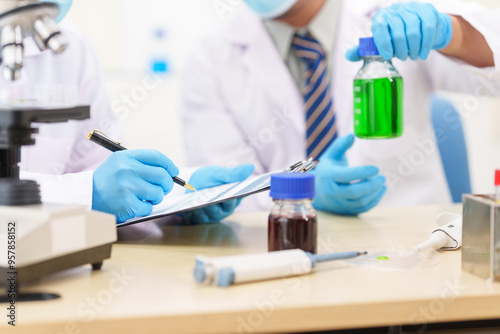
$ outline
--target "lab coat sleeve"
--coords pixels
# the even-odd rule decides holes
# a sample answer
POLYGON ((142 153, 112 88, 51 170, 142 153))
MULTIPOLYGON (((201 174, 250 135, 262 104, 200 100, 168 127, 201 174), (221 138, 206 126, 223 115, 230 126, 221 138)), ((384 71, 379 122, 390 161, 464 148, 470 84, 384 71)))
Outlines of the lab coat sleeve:
MULTIPOLYGON (((45 203, 74 204, 83 205, 90 209, 92 206, 93 180, 93 170, 77 173, 70 173, 62 175, 54 175, 26 172, 21 171, 20 178, 27 180, 35 180, 40 184, 41 197, 45 203)), ((197 168, 181 168, 178 176, 185 180, 189 180, 197 168)), ((181 195, 185 193, 186 189, 174 184, 173 190, 166 196, 170 198, 181 195)))
POLYGON ((258 160, 256 152, 248 152, 254 149, 246 142, 246 138, 234 116, 232 115, 220 89, 220 73, 222 72, 224 57, 219 55, 225 53, 230 46, 226 42, 222 45, 209 39, 203 39, 197 47, 188 55, 182 79, 181 112, 183 124, 183 133, 187 156, 187 162, 189 166, 218 165, 224 167, 232 167, 245 163, 253 163, 255 167, 255 173, 261 173, 266 170, 258 160))
POLYGON ((62 175, 54 175, 26 172, 21 172, 20 175, 21 179, 30 180, 35 180, 39 183, 42 201, 45 203, 74 204, 83 205, 90 209, 92 205, 93 171, 84 171, 86 172, 74 173, 70 173, 62 175))
POLYGON ((440 0, 442 1, 435 1, 436 7, 439 11, 463 17, 467 21, 484 36, 494 55, 495 66, 481 69, 470 65, 460 60, 436 52, 432 52, 426 64, 426 68, 433 85, 433 90, 441 90, 466 93, 482 96, 500 96, 500 89, 499 85, 500 75, 500 33, 498 29, 498 19, 500 16, 500 8, 490 9, 481 6, 475 3, 467 3, 456 1, 440 0))

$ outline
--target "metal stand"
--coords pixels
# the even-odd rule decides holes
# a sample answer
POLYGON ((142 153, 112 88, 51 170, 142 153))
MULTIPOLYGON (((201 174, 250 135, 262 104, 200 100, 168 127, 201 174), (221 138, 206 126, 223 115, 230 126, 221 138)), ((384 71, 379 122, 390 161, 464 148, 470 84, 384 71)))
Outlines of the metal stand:
POLYGON ((89 107, 78 107, 54 110, 46 109, 26 109, 0 110, 0 206, 11 206, 32 205, 41 204, 40 189, 38 184, 34 181, 19 180, 19 165, 21 158, 21 146, 35 145, 35 140, 32 136, 37 133, 38 129, 32 127, 32 122, 47 123, 64 122, 70 119, 76 119, 80 120, 90 118, 90 113, 89 107))

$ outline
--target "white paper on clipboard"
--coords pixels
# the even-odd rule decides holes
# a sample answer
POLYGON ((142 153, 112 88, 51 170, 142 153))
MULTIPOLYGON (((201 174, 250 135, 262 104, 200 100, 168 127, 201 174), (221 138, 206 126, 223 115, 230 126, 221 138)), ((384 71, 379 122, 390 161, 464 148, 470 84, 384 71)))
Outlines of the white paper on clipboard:
POLYGON ((166 196, 162 203, 154 206, 151 214, 147 216, 134 218, 117 224, 117 227, 122 227, 162 217, 176 214, 201 208, 207 206, 228 201, 234 199, 241 198, 265 191, 270 189, 270 185, 271 175, 283 172, 306 172, 312 169, 318 163, 310 159, 293 165, 286 169, 249 178, 243 181, 232 183, 188 193, 179 196, 173 197, 166 196))

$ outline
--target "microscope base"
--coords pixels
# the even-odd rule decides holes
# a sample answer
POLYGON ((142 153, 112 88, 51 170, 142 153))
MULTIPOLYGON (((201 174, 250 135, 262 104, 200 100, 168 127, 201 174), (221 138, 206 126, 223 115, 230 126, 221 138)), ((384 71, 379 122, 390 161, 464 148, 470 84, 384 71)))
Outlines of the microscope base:
MULTIPOLYGON (((75 267, 87 264, 92 265, 93 270, 100 270, 103 261, 111 257, 112 243, 66 255, 55 258, 23 267, 16 268, 16 279, 18 284, 23 284, 32 281, 34 281, 47 275, 75 267)), ((13 272, 9 269, 4 267, 0 267, 0 282, 7 282, 7 278, 11 276, 8 272, 13 272)))
MULTIPOLYGON (((21 300, 33 300, 32 296, 24 295, 19 293, 18 286, 24 287, 27 283, 57 272, 86 264, 91 264, 94 271, 100 269, 104 260, 110 258, 112 245, 117 239, 116 228, 116 220, 114 216, 94 211, 88 211, 84 206, 54 204, 44 204, 40 205, 15 207, 0 206, 0 291, 7 287, 7 297, 11 298, 14 293, 21 300)), ((48 294, 35 296, 45 300, 48 294)), ((6 299, 1 298, 0 303, 6 299)))
MULTIPOLYGON (((23 293, 19 290, 19 286, 24 284, 41 278, 47 275, 75 267, 87 264, 91 264, 93 270, 98 270, 102 267, 103 261, 111 257, 112 243, 70 254, 62 256, 38 263, 18 268, 17 267, 14 275, 9 268, 0 267, 0 281, 5 283, 5 290, 9 292, 9 287, 7 279, 13 275, 15 276, 16 284, 15 290, 17 302, 24 301, 30 301, 49 300, 59 298, 59 295, 46 293, 23 293)), ((5 303, 10 301, 7 295, 0 295, 0 303, 5 303)))

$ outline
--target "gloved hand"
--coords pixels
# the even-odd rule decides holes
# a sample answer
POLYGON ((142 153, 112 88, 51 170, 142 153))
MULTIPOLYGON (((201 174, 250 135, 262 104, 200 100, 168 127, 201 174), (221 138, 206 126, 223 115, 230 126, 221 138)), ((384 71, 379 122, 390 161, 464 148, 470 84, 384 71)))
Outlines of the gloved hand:
POLYGON ((354 135, 347 136, 336 139, 320 158, 320 162, 313 171, 315 175, 316 197, 313 204, 316 209, 329 212, 345 215, 356 215, 368 211, 377 205, 387 190, 385 184, 386 179, 384 176, 378 175, 379 171, 376 166, 349 167, 345 155, 346 151, 354 144, 354 135))
MULTIPOLYGON (((389 7, 381 9, 374 15, 372 23, 372 30, 375 43, 380 54, 385 60, 390 60, 394 56, 404 61, 409 56, 412 60, 423 59, 427 59, 431 50, 438 50, 446 47, 450 43, 452 36, 452 26, 451 17, 447 14, 439 13, 434 6, 428 3, 412 2, 395 4, 389 7)), ((354 47, 347 51, 346 58, 351 61, 356 61, 360 60, 358 53, 358 47, 354 47)))
POLYGON ((100 166, 96 169, 93 175, 93 188, 92 209, 116 215, 117 222, 123 222, 132 218, 149 215, 152 211, 152 206, 161 203, 165 195, 173 189, 173 177, 178 176, 179 170, 170 159, 158 151, 152 150, 129 150, 115 152, 100 166))
MULTIPOLYGON (((254 170, 254 166, 251 164, 245 164, 232 168, 224 168, 216 166, 212 166, 199 169, 192 176, 189 182, 195 189, 199 190, 225 184, 241 181, 249 177, 254 170)), ((241 201, 241 199, 237 199, 213 205, 181 214, 181 217, 187 222, 193 224, 199 224, 219 222, 232 214, 241 201)))

